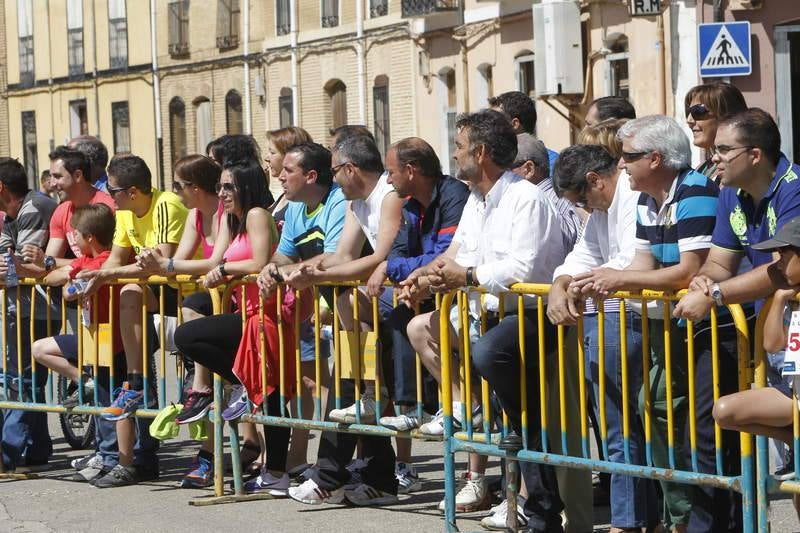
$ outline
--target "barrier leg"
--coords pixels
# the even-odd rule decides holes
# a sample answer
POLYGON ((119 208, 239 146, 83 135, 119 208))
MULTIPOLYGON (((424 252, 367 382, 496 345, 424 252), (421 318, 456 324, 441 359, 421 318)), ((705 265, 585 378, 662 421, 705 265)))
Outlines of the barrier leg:
MULTIPOLYGON (((455 508, 456 482, 455 453, 452 449, 451 437, 444 440, 444 473, 445 493, 444 497, 445 501, 445 531, 449 533, 459 531, 455 522, 455 508)), ((452 415, 446 415, 444 420, 445 424, 445 428, 452 427, 452 415)))

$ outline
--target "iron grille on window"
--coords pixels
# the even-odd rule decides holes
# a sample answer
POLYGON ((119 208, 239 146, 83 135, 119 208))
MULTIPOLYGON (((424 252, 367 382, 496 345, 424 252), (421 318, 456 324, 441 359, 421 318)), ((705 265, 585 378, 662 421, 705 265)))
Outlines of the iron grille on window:
POLYGON ((129 107, 127 100, 122 102, 112 102, 112 123, 113 133, 114 153, 131 152, 130 139, 130 130, 129 107))
POLYGON ((276 0, 276 35, 280 36, 288 34, 291 30, 290 15, 290 0, 276 0))
POLYGON ((284 88, 282 89, 278 100, 279 114, 279 122, 281 129, 292 125, 294 121, 293 116, 293 97, 290 89, 284 88))
POLYGON ((169 3, 169 42, 168 51, 171 56, 182 56, 188 54, 189 50, 189 0, 176 0, 169 3))
POLYGON ((217 23, 217 47, 222 49, 231 48, 238 46, 239 42, 240 7, 239 0, 218 0, 217 23))
POLYGON ((321 27, 326 28, 335 27, 339 25, 339 4, 338 0, 322 0, 322 6, 321 27))
POLYGON ((69 75, 74 76, 82 74, 84 70, 84 55, 83 32, 82 28, 77 29, 72 29, 68 30, 68 48, 69 70, 69 75))
POLYGON ((390 144, 390 115, 389 102, 388 79, 386 76, 379 76, 373 88, 374 120, 374 134, 377 145, 382 156, 385 157, 390 144))
POLYGON ((33 35, 19 38, 19 54, 20 76, 20 83, 23 85, 31 85, 34 81, 34 58, 33 35))
POLYGON ((459 0, 402 0, 401 11, 403 17, 416 17, 444 11, 452 11, 458 9, 459 5, 459 0))
POLYGON ((124 18, 115 19, 109 20, 109 39, 110 61, 112 68, 124 68, 128 66, 128 43, 127 20, 124 18))
POLYGON ((387 15, 388 11, 388 0, 370 0, 370 17, 373 18, 387 15))

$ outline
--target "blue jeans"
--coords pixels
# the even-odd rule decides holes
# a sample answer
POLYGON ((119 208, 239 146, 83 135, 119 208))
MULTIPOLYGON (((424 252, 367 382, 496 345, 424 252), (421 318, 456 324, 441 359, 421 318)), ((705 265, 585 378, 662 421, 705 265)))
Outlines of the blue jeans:
MULTIPOLYGON (((592 402, 596 417, 599 423, 599 400, 604 401, 607 432, 608 461, 625 463, 625 441, 623 430, 622 392, 623 388, 620 346, 620 313, 605 313, 604 328, 605 339, 604 352, 605 396, 601 400, 599 386, 598 315, 584 316, 584 327, 587 373, 592 385, 592 402)), ((610 491, 611 525, 620 528, 636 528, 648 526, 656 514, 656 497, 654 487, 649 480, 618 474, 611 474, 610 491)), ((638 416, 638 393, 642 386, 642 341, 641 320, 638 314, 626 311, 629 433, 628 443, 631 464, 646 465, 643 427, 638 416)))

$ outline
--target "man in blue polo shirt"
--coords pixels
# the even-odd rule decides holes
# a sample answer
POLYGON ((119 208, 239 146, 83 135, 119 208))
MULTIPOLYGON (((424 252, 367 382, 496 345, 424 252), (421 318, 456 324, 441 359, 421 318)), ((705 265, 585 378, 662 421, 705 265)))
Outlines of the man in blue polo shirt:
MULTIPOLYGON (((770 295, 774 290, 777 269, 772 254, 753 249, 752 245, 773 237, 778 229, 800 213, 800 167, 791 164, 780 151, 780 133, 772 117, 761 109, 753 108, 721 121, 717 131, 714 160, 723 186, 719 201, 711 249, 706 262, 689 287, 690 291, 676 306, 674 316, 698 321, 707 316, 712 306, 753 301, 770 295), (737 276, 740 263, 745 256, 753 266, 753 270, 737 276)), ((698 464, 700 472, 716 473, 714 427, 710 412, 713 401, 713 388, 709 386, 713 379, 711 356, 697 359, 695 379, 697 392, 698 464)), ((690 530, 709 531, 728 527, 731 504, 738 508, 732 515, 737 522, 741 522, 740 499, 728 491, 698 487, 690 524, 690 530)), ((738 391, 736 331, 724 307, 720 307, 717 334, 720 341, 719 369, 730 368, 734 371, 719 373, 717 382, 721 396, 738 391)), ((736 475, 739 463, 739 439, 737 433, 725 431, 723 435, 723 473, 736 475)), ((749 319, 752 328, 753 315, 750 308, 749 319)), ((762 307, 759 300, 755 309, 762 307)))
MULTIPOLYGON (((690 147, 688 139, 680 126, 671 118, 653 115, 629 121, 618 132, 623 151, 620 166, 628 171, 632 190, 641 192, 637 207, 636 250, 632 263, 625 269, 600 268, 575 276, 569 290, 602 299, 619 290, 637 291, 644 289, 672 291, 684 288, 699 270, 707 255, 715 222, 718 188, 713 182, 690 168, 690 147)), ((688 469, 682 449, 687 406, 687 356, 685 335, 664 311, 663 304, 648 310, 651 352, 649 383, 651 420, 653 424, 652 453, 654 466, 682 470, 688 469), (664 336, 665 327, 671 327, 671 381, 672 404, 668 407, 664 336), (667 444, 667 411, 670 406, 673 412, 674 428, 674 457, 667 444)), ((661 482, 665 503, 664 523, 667 530, 682 530, 688 525, 693 496, 690 486, 661 482)), ((640 412, 644 412, 644 394, 640 398, 640 412)))

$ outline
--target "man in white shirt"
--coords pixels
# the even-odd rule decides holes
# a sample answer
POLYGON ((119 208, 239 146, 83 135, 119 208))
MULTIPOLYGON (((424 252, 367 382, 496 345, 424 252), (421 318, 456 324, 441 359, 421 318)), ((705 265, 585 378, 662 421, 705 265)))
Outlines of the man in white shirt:
MULTIPOLYGON (((574 204, 591 208, 592 212, 585 227, 583 236, 561 266, 555 270, 548 303, 548 317, 554 325, 573 325, 580 318, 583 295, 568 288, 574 277, 600 267, 623 269, 629 265, 635 253, 636 206, 640 194, 631 190, 627 174, 618 168, 616 159, 601 145, 575 145, 563 151, 554 168, 553 181, 556 192, 574 204)), ((592 397, 596 419, 600 421, 599 402, 604 401, 608 454, 607 461, 625 462, 621 361, 620 347, 620 301, 615 299, 604 301, 604 339, 605 397, 599 397, 598 314, 594 311, 583 317, 587 374, 591 379, 594 390, 592 397)), ((611 530, 639 529, 648 526, 655 498, 652 484, 644 479, 616 474, 611 474, 611 530)), ((636 415, 638 393, 642 385, 641 356, 627 358, 629 431, 630 463, 645 464, 643 431, 636 415)), ((627 354, 641 354, 642 333, 639 309, 630 302, 626 310, 627 354)))
MULTIPOLYGON (((499 295, 518 282, 549 282, 553 271, 563 260, 566 255, 556 212, 541 190, 508 170, 518 152, 516 135, 505 117, 496 111, 484 110, 460 117, 457 123, 455 158, 459 169, 458 179, 469 181, 471 192, 451 246, 423 272, 406 281, 406 287, 418 283, 427 284, 433 291, 442 292, 466 286, 480 286, 487 290, 485 306, 489 316, 489 328, 484 335, 475 339, 472 350, 472 358, 477 374, 487 380, 509 417, 511 427, 522 434, 519 379, 508 379, 519 374, 518 321, 524 320, 527 345, 531 350, 527 358, 527 443, 530 450, 541 450, 539 407, 538 333, 544 334, 552 342, 555 335, 537 331, 535 298, 525 298, 525 313, 519 317, 516 298, 505 298, 505 319, 498 323, 499 295)), ((561 532, 561 505, 553 467, 525 461, 521 467, 529 495, 523 511, 531 531, 561 532)), ((441 378, 438 350, 438 311, 414 318, 408 328, 409 337, 433 376, 441 378)), ((471 321, 479 320, 481 301, 477 294, 470 298, 471 321)), ((481 496, 483 487, 475 487, 474 473, 470 471, 466 488, 481 496)), ((455 398, 461 397, 457 371, 451 384, 455 398)), ((461 405, 455 405, 453 418, 458 422, 461 405)))

